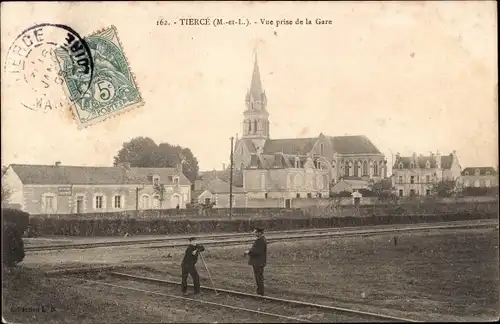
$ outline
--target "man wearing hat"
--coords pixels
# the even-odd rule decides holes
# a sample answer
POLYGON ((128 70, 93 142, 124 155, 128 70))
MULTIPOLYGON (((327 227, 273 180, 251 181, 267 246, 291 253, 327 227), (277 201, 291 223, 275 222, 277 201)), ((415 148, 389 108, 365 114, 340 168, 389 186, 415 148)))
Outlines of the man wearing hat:
POLYGON ((194 291, 195 296, 200 293, 200 286, 199 275, 196 268, 196 264, 198 260, 198 254, 206 249, 201 245, 197 245, 195 236, 194 237, 189 238, 189 244, 187 248, 181 265, 182 269, 182 287, 181 287, 183 295, 187 294, 187 281, 188 275, 191 275, 193 281, 194 291))
POLYGON ((255 228, 254 232, 257 238, 254 243, 251 249, 244 253, 249 256, 249 260, 248 264, 253 266, 254 274, 256 282, 257 288, 257 294, 264 295, 264 279, 263 274, 267 259, 267 243, 265 238, 263 234, 263 228, 255 228))

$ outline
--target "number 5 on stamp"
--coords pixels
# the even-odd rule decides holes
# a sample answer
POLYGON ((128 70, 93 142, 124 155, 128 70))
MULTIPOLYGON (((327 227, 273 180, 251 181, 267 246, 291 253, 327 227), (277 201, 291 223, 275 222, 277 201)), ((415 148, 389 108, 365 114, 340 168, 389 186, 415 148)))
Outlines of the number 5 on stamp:
POLYGON ((143 105, 144 103, 126 58, 114 25, 85 38, 90 49, 94 66, 94 72, 91 80, 82 79, 82 74, 77 72, 83 67, 78 64, 78 60, 69 55, 67 51, 79 50, 71 48, 65 50, 61 49, 57 51, 57 56, 61 66, 62 74, 66 82, 68 96, 71 102, 74 115, 79 127, 86 127, 143 105))

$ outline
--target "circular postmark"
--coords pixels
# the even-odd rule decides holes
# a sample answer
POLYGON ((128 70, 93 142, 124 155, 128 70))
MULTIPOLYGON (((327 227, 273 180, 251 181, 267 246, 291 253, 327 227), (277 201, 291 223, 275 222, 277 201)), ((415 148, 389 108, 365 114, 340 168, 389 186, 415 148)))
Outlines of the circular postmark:
POLYGON ((21 105, 32 110, 41 110, 46 111, 65 106, 67 100, 64 92, 65 82, 65 77, 77 78, 84 85, 80 87, 78 96, 83 97, 91 87, 94 70, 94 64, 91 51, 85 40, 73 29, 65 25, 45 23, 35 25, 28 28, 18 35, 9 48, 6 58, 4 69, 8 91, 14 91, 13 96, 21 101, 21 105), (73 67, 69 75, 62 75, 60 66, 62 61, 69 61, 73 62, 73 67))

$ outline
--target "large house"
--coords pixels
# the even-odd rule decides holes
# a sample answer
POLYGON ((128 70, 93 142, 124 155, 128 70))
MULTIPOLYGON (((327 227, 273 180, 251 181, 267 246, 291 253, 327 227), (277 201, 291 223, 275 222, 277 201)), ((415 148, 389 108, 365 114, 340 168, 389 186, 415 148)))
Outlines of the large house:
POLYGON ((330 185, 337 182, 345 177, 367 181, 378 182, 386 177, 387 169, 386 160, 384 156, 366 136, 340 136, 334 137, 321 134, 317 137, 307 138, 270 139, 270 130, 269 113, 267 109, 267 96, 262 87, 257 59, 255 58, 251 84, 246 96, 246 109, 243 113, 243 136, 235 141, 234 162, 235 169, 244 171, 244 186, 247 192, 259 191, 258 195, 263 197, 281 195, 295 197, 320 196, 328 192, 330 185))
POLYGON ((63 214, 111 212, 115 211, 157 209, 182 208, 191 201, 191 183, 184 175, 179 168, 143 168, 131 167, 127 162, 115 167, 64 166, 58 162, 54 165, 33 165, 13 164, 9 166, 2 178, 2 183, 8 186, 12 193, 9 203, 20 205, 22 210, 32 214, 63 214))
POLYGON ((462 183, 463 187, 498 187, 498 174, 496 170, 492 167, 467 167, 462 171, 461 178, 462 183))
POLYGON ((414 154, 411 156, 402 156, 398 153, 396 156, 393 167, 393 185, 398 196, 432 195, 432 186, 439 181, 448 180, 459 180, 461 173, 461 167, 455 151, 447 155, 442 155, 438 152, 427 156, 414 154))

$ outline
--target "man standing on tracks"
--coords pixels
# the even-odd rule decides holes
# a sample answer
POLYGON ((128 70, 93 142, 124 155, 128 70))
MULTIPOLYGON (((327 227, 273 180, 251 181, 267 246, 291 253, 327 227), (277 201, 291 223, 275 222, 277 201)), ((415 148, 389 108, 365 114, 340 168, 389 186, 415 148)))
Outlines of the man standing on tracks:
POLYGON ((263 274, 267 259, 267 243, 265 238, 263 234, 263 228, 255 228, 254 232, 257 238, 253 245, 251 249, 244 253, 249 256, 248 264, 253 266, 254 274, 256 282, 257 288, 257 294, 264 295, 264 279, 263 274))
POLYGON ((200 284, 199 275, 196 268, 196 264, 198 260, 198 255, 206 249, 202 245, 198 245, 195 243, 196 239, 194 236, 189 239, 189 244, 187 248, 181 265, 182 269, 182 292, 185 296, 187 293, 187 281, 188 275, 191 275, 193 282, 194 290, 194 294, 197 295, 200 293, 200 284))

